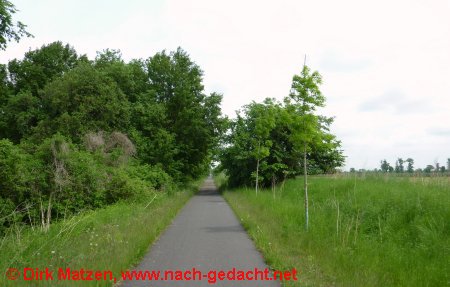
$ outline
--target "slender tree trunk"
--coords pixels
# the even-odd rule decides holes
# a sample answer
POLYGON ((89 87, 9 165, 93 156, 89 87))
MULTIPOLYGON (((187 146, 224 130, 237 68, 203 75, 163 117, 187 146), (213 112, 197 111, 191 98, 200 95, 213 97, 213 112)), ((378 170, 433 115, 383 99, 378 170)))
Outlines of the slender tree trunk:
POLYGON ((45 231, 45 215, 44 208, 42 200, 42 196, 40 199, 40 204, 41 220, 41 226, 43 231, 45 231))
POLYGON ((260 161, 259 157, 260 151, 260 142, 258 142, 258 153, 256 172, 256 177, 255 190, 257 196, 258 193, 259 177, 259 165, 260 161))
POLYGON ((272 179, 272 189, 273 197, 275 200, 275 177, 273 174, 272 179))
MULTIPOLYGON (((309 225, 309 210, 308 195, 308 191, 307 172, 307 153, 306 155, 307 149, 307 144, 305 140, 304 145, 304 152, 303 156, 304 166, 304 187, 305 203, 304 201, 305 209, 305 227, 306 231, 308 231, 309 225)), ((306 55, 305 53, 303 69, 305 68, 306 64, 306 55)))
POLYGON ((50 225, 51 221, 51 217, 52 201, 52 192, 49 197, 49 200, 47 208, 47 213, 46 224, 45 231, 48 232, 49 230, 50 225))
POLYGON ((286 179, 286 174, 283 175, 283 180, 280 187, 280 188, 281 193, 284 189, 284 187, 286 179))
POLYGON ((305 200, 304 205, 305 203, 305 227, 308 232, 309 224, 309 212, 308 193, 307 168, 307 163, 306 148, 307 146, 305 142, 304 147, 304 159, 303 157, 304 165, 304 186, 305 200))
POLYGON ((27 212, 28 218, 29 221, 31 226, 32 230, 34 230, 34 226, 30 213, 29 209, 29 205, 27 204, 25 207, 27 212))
POLYGON ((257 160, 256 176, 255 191, 257 196, 258 192, 258 191, 259 175, 259 164, 260 160, 258 158, 257 160))

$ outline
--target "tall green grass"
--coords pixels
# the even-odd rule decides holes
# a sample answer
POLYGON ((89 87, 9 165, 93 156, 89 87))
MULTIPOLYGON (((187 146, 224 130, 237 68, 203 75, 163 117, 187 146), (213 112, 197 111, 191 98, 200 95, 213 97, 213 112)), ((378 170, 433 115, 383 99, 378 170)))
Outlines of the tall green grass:
POLYGON ((0 286, 111 286, 115 282, 101 281, 58 281, 55 277, 55 281, 25 281, 21 279, 13 281, 6 279, 5 272, 10 268, 16 268, 21 271, 26 267, 55 270, 60 267, 73 269, 111 270, 117 279, 121 278, 120 271, 130 268, 140 260, 146 252, 150 244, 157 238, 188 199, 192 193, 192 189, 182 192, 176 192, 172 194, 160 193, 156 196, 141 202, 120 202, 111 206, 82 214, 60 222, 53 224, 47 233, 27 227, 18 227, 10 231, 8 235, 0 239, 0 286))
POLYGON ((303 179, 288 180, 283 187, 278 187, 274 197, 271 191, 260 192, 256 197, 254 189, 240 189, 225 192, 225 196, 272 267, 278 269, 288 269, 295 267, 300 271, 299 282, 285 282, 287 286, 450 286, 450 177, 424 178, 407 178, 383 176, 319 176, 310 178, 309 192, 310 196, 310 230, 306 232, 304 226, 303 179))

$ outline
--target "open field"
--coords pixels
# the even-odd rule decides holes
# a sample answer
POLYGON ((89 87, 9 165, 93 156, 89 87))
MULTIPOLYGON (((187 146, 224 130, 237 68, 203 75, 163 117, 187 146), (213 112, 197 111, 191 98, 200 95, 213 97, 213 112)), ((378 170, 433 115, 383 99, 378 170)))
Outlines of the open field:
POLYGON ((264 190, 256 196, 253 188, 225 191, 224 195, 257 245, 263 253, 268 264, 274 268, 283 270, 295 267, 300 271, 300 280, 292 286, 448 286, 450 282, 450 177, 396 177, 369 175, 343 175, 311 177, 309 186, 310 202, 310 229, 307 233, 304 228, 303 182, 301 178, 286 181, 283 187, 278 186, 275 195, 269 190, 264 190))
POLYGON ((122 202, 97 210, 88 212, 57 223, 53 224, 47 234, 37 230, 33 231, 30 227, 23 227, 11 232, 0 241, 0 286, 41 286, 112 286, 113 282, 105 281, 57 281, 55 271, 55 281, 25 281, 21 279, 14 281, 8 281, 4 273, 10 268, 21 270, 26 267, 38 268, 42 270, 46 268, 57 270, 58 267, 75 269, 105 270, 111 270, 116 278, 120 279, 120 271, 128 269, 138 262, 146 252, 151 243, 155 241, 179 210, 192 195, 192 189, 181 192, 176 192, 170 195, 166 193, 160 193, 157 198, 150 198, 146 201, 136 203, 122 202))

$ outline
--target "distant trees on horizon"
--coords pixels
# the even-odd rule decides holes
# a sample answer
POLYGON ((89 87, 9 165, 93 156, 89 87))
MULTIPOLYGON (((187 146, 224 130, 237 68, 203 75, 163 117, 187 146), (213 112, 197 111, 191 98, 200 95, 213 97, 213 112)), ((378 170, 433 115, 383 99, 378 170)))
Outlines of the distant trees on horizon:
MULTIPOLYGON (((403 160, 403 158, 398 158, 393 167, 386 159, 380 160, 380 169, 376 168, 373 170, 374 172, 397 173, 421 173, 442 172, 442 173, 450 171, 450 158, 447 159, 446 166, 444 165, 441 166, 437 161, 434 165, 429 164, 423 168, 414 168, 414 159, 410 158, 403 160)), ((356 168, 350 168, 350 172, 356 172, 356 168)), ((358 172, 364 172, 369 171, 364 169, 359 169, 358 172)))

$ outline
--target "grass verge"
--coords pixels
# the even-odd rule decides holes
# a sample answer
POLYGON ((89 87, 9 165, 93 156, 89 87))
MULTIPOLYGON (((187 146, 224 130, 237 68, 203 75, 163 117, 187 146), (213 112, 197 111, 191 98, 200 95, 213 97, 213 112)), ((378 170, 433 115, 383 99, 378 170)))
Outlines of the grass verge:
POLYGON ((44 233, 38 230, 33 230, 29 227, 18 228, 0 240, 0 286, 112 286, 115 281, 59 281, 56 277, 58 268, 70 268, 74 270, 111 270, 118 281, 121 277, 119 272, 129 268, 140 261, 147 251, 149 247, 158 237, 193 193, 194 188, 170 194, 161 193, 155 198, 151 198, 144 202, 137 203, 121 202, 105 208, 84 213, 66 220, 53 224, 48 232, 44 233), (27 267, 54 270, 54 281, 23 281, 22 270, 27 267), (17 268, 21 273, 19 280, 8 280, 6 273, 9 268, 17 268))
POLYGON ((271 191, 264 190, 256 196, 254 189, 239 189, 226 191, 224 195, 263 254, 268 264, 275 269, 286 270, 296 267, 299 272, 299 282, 285 282, 285 286, 448 286, 450 279, 450 187, 449 178, 405 178, 378 176, 336 176, 332 177, 310 177, 310 229, 307 233, 304 228, 303 181, 299 179, 287 181, 283 188, 278 187, 274 196, 271 191))

